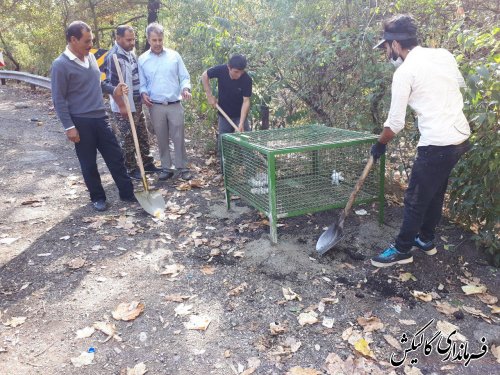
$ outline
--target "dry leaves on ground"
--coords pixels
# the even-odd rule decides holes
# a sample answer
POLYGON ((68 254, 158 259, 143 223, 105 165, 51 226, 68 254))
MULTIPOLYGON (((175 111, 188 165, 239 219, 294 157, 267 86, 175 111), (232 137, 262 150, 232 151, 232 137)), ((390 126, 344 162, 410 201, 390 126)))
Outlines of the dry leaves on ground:
POLYGON ((120 303, 112 313, 113 319, 127 321, 136 319, 144 310, 145 306, 143 303, 137 301, 133 301, 130 303, 124 302, 120 303))
POLYGON ((450 316, 459 311, 460 309, 453 306, 446 302, 440 302, 436 301, 435 306, 436 304, 436 309, 440 312, 446 315, 450 316))
POLYGON ((178 316, 182 316, 191 314, 191 310, 193 307, 193 305, 189 305, 182 303, 180 303, 175 309, 175 315, 178 316))
POLYGON ((93 362, 94 357, 94 353, 83 352, 77 357, 71 358, 71 361, 74 366, 78 368, 81 367, 92 364, 93 362))
POLYGON ((191 315, 189 321, 183 323, 186 329, 193 330, 198 330, 205 331, 208 327, 211 321, 212 320, 208 317, 201 316, 197 315, 191 315))
POLYGON ((432 295, 428 293, 426 293, 419 291, 415 290, 410 293, 416 298, 425 302, 429 302, 432 301, 432 295))
POLYGON ((289 369, 289 371, 285 374, 288 375, 321 375, 321 372, 315 369, 311 368, 305 368, 297 366, 294 367, 289 369))
POLYGON ((335 353, 330 353, 325 360, 325 369, 328 375, 352 374, 389 375, 396 374, 394 370, 390 371, 381 370, 373 361, 364 357, 349 355, 345 361, 338 355, 335 353))
POLYGON ((358 324, 363 327, 364 332, 372 332, 376 330, 380 330, 384 328, 384 324, 382 323, 380 319, 374 316, 372 316, 367 318, 363 317, 358 317, 357 320, 358 324))
POLYGON ((317 313, 313 311, 308 311, 310 312, 307 312, 299 314, 298 319, 299 324, 302 326, 306 325, 307 324, 311 325, 317 323, 318 321, 318 315, 317 313))
POLYGON ((243 283, 236 287, 232 289, 228 292, 228 296, 237 296, 241 294, 247 287, 248 286, 246 282, 243 282, 243 283))
POLYGON ((285 300, 290 301, 297 299, 298 301, 302 301, 302 298, 296 293, 291 290, 291 288, 288 288, 282 287, 282 292, 285 299, 285 300))
POLYGON ((479 294, 483 294, 487 291, 487 287, 484 285, 478 285, 468 284, 461 287, 463 291, 466 295, 479 294))
POLYGON ((375 358, 375 356, 372 350, 370 349, 369 344, 364 338, 360 338, 360 339, 356 341, 354 345, 354 349, 360 353, 368 357, 375 358))
POLYGON ((86 261, 87 260, 81 257, 76 257, 78 258, 71 259, 67 264, 68 268, 73 269, 78 269, 84 266, 86 261))
POLYGON ((209 265, 205 265, 199 269, 205 275, 211 275, 215 273, 216 268, 213 266, 209 265))
POLYGON ((450 323, 446 321, 437 321, 436 326, 437 330, 441 331, 441 335, 447 338, 450 336, 453 331, 457 332, 449 338, 453 341, 467 341, 466 337, 459 333, 459 327, 450 323))
POLYGON ((76 338, 87 338, 91 336, 92 336, 95 331, 95 328, 91 327, 85 327, 85 328, 77 330, 76 333, 76 338))
POLYGON ((172 279, 178 276, 185 268, 185 266, 181 264, 173 264, 169 265, 165 265, 165 271, 161 272, 161 275, 166 275, 170 277, 172 279))
POLYGON ((19 317, 13 317, 8 320, 9 321, 2 323, 6 326, 15 327, 22 325, 26 321, 27 317, 23 317, 21 316, 19 317))
POLYGON ((93 324, 93 328, 102 332, 109 336, 102 342, 106 342, 113 338, 118 341, 122 342, 122 338, 117 334, 116 333, 116 328, 115 324, 107 322, 102 322, 98 321, 93 324))
POLYGON ((148 371, 145 364, 142 362, 138 363, 132 368, 129 368, 123 369, 120 371, 120 375, 143 375, 148 371))
POLYGON ((490 351, 492 354, 496 359, 497 363, 500 363, 500 346, 491 345, 490 351))
POLYGON ((481 310, 471 307, 468 306, 464 306, 462 307, 464 311, 476 317, 481 318, 486 321, 486 322, 491 324, 492 322, 491 318, 483 313, 481 310))
POLYGON ((402 350, 399 340, 398 340, 391 335, 387 334, 386 333, 383 337, 392 347, 400 351, 402 350))
POLYGON ((493 305, 497 303, 498 302, 498 298, 497 297, 486 293, 487 294, 477 294, 476 297, 482 302, 488 305, 493 305))
POLYGON ((287 329, 285 326, 278 322, 274 322, 270 323, 269 327, 271 334, 272 335, 276 335, 284 333, 287 329))

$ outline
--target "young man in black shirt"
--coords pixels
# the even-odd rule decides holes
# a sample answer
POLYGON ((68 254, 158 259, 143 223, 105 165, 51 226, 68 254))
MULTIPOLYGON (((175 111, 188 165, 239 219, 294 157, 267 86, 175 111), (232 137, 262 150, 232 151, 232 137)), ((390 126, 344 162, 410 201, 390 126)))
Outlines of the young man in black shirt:
MULTIPOLYGON (((215 66, 205 71, 202 75, 202 81, 209 104, 215 108, 217 103, 222 109, 233 121, 238 126, 240 131, 249 131, 249 126, 247 117, 250 107, 250 98, 252 94, 252 80, 245 70, 247 63, 245 56, 238 54, 234 54, 229 60, 228 64, 220 65, 215 66), (213 96, 212 93, 209 80, 213 78, 217 78, 218 88, 218 99, 213 96)), ((227 120, 219 112, 218 117, 218 131, 219 135, 218 144, 218 149, 220 152, 220 140, 222 134, 235 132, 233 128, 227 120)))

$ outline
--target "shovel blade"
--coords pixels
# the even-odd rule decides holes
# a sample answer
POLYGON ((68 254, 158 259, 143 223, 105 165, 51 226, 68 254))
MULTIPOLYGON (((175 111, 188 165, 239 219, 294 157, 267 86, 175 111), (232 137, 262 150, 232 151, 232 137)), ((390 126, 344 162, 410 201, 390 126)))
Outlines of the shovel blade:
POLYGON ((342 239, 343 235, 343 226, 336 223, 331 224, 324 233, 321 235, 317 242, 316 246, 316 250, 319 255, 323 255, 331 249, 342 239))
POLYGON ((159 191, 149 191, 138 191, 134 192, 134 194, 142 208, 148 213, 153 216, 156 216, 164 212, 165 206, 165 202, 163 197, 159 191))

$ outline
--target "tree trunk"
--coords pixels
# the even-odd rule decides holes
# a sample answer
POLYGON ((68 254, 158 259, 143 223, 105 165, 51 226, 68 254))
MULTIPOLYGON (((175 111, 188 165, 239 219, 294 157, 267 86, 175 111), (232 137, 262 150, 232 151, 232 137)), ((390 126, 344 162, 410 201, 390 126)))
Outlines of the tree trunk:
POLYGON ((96 12, 96 3, 92 3, 94 2, 92 0, 88 0, 90 11, 91 9, 91 15, 93 20, 94 38, 95 36, 94 43, 96 48, 100 48, 99 30, 99 26, 98 19, 96 12))
POLYGON ((2 43, 4 47, 5 56, 13 63, 15 67, 15 71, 20 71, 20 63, 13 57, 12 53, 6 43, 0 31, 0 40, 2 43))
MULTIPOLYGON (((160 1, 156 0, 148 0, 148 5, 147 9, 148 11, 147 24, 149 25, 150 23, 157 22, 158 20, 158 15, 161 3, 160 1)), ((147 51, 150 47, 149 43, 146 38, 146 44, 144 50, 145 51, 147 51)))
POLYGON ((269 129, 269 108, 267 105, 263 104, 262 104, 260 108, 261 110, 261 130, 265 130, 269 129))

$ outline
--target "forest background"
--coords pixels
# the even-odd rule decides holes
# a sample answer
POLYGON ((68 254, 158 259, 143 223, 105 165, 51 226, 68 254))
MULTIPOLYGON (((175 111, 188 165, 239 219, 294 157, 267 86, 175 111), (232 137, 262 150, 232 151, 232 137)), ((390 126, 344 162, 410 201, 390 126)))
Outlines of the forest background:
MULTIPOLYGON (((51 63, 65 48, 64 30, 71 21, 79 19, 91 24, 95 37, 94 46, 107 49, 113 44, 115 26, 126 23, 136 28, 138 55, 147 49, 145 28, 150 21, 159 21, 166 29, 165 46, 175 49, 181 54, 191 75, 194 101, 187 105, 187 123, 191 131, 204 138, 208 148, 214 147, 214 138, 206 135, 214 132, 215 113, 207 104, 199 77, 204 70, 214 65, 226 63, 231 53, 244 53, 249 61, 249 72, 255 81, 250 118, 253 129, 285 127, 314 123, 321 123, 336 127, 377 133, 381 131, 390 103, 390 88, 393 70, 381 52, 371 48, 381 36, 381 22, 395 13, 412 13, 419 25, 419 40, 422 46, 446 48, 454 54, 468 86, 463 92, 465 103, 464 111, 471 125, 473 149, 462 159, 452 175, 447 212, 452 219, 472 232, 478 247, 487 251, 496 264, 500 265, 500 177, 499 107, 500 67, 500 1, 496 0, 224 0, 152 0, 134 1, 88 0, 0 0, 0 47, 9 69, 49 76, 51 63)), ((392 145, 389 151, 387 177, 393 182, 405 185, 419 134, 414 125, 415 115, 408 110, 407 128, 392 145)))

